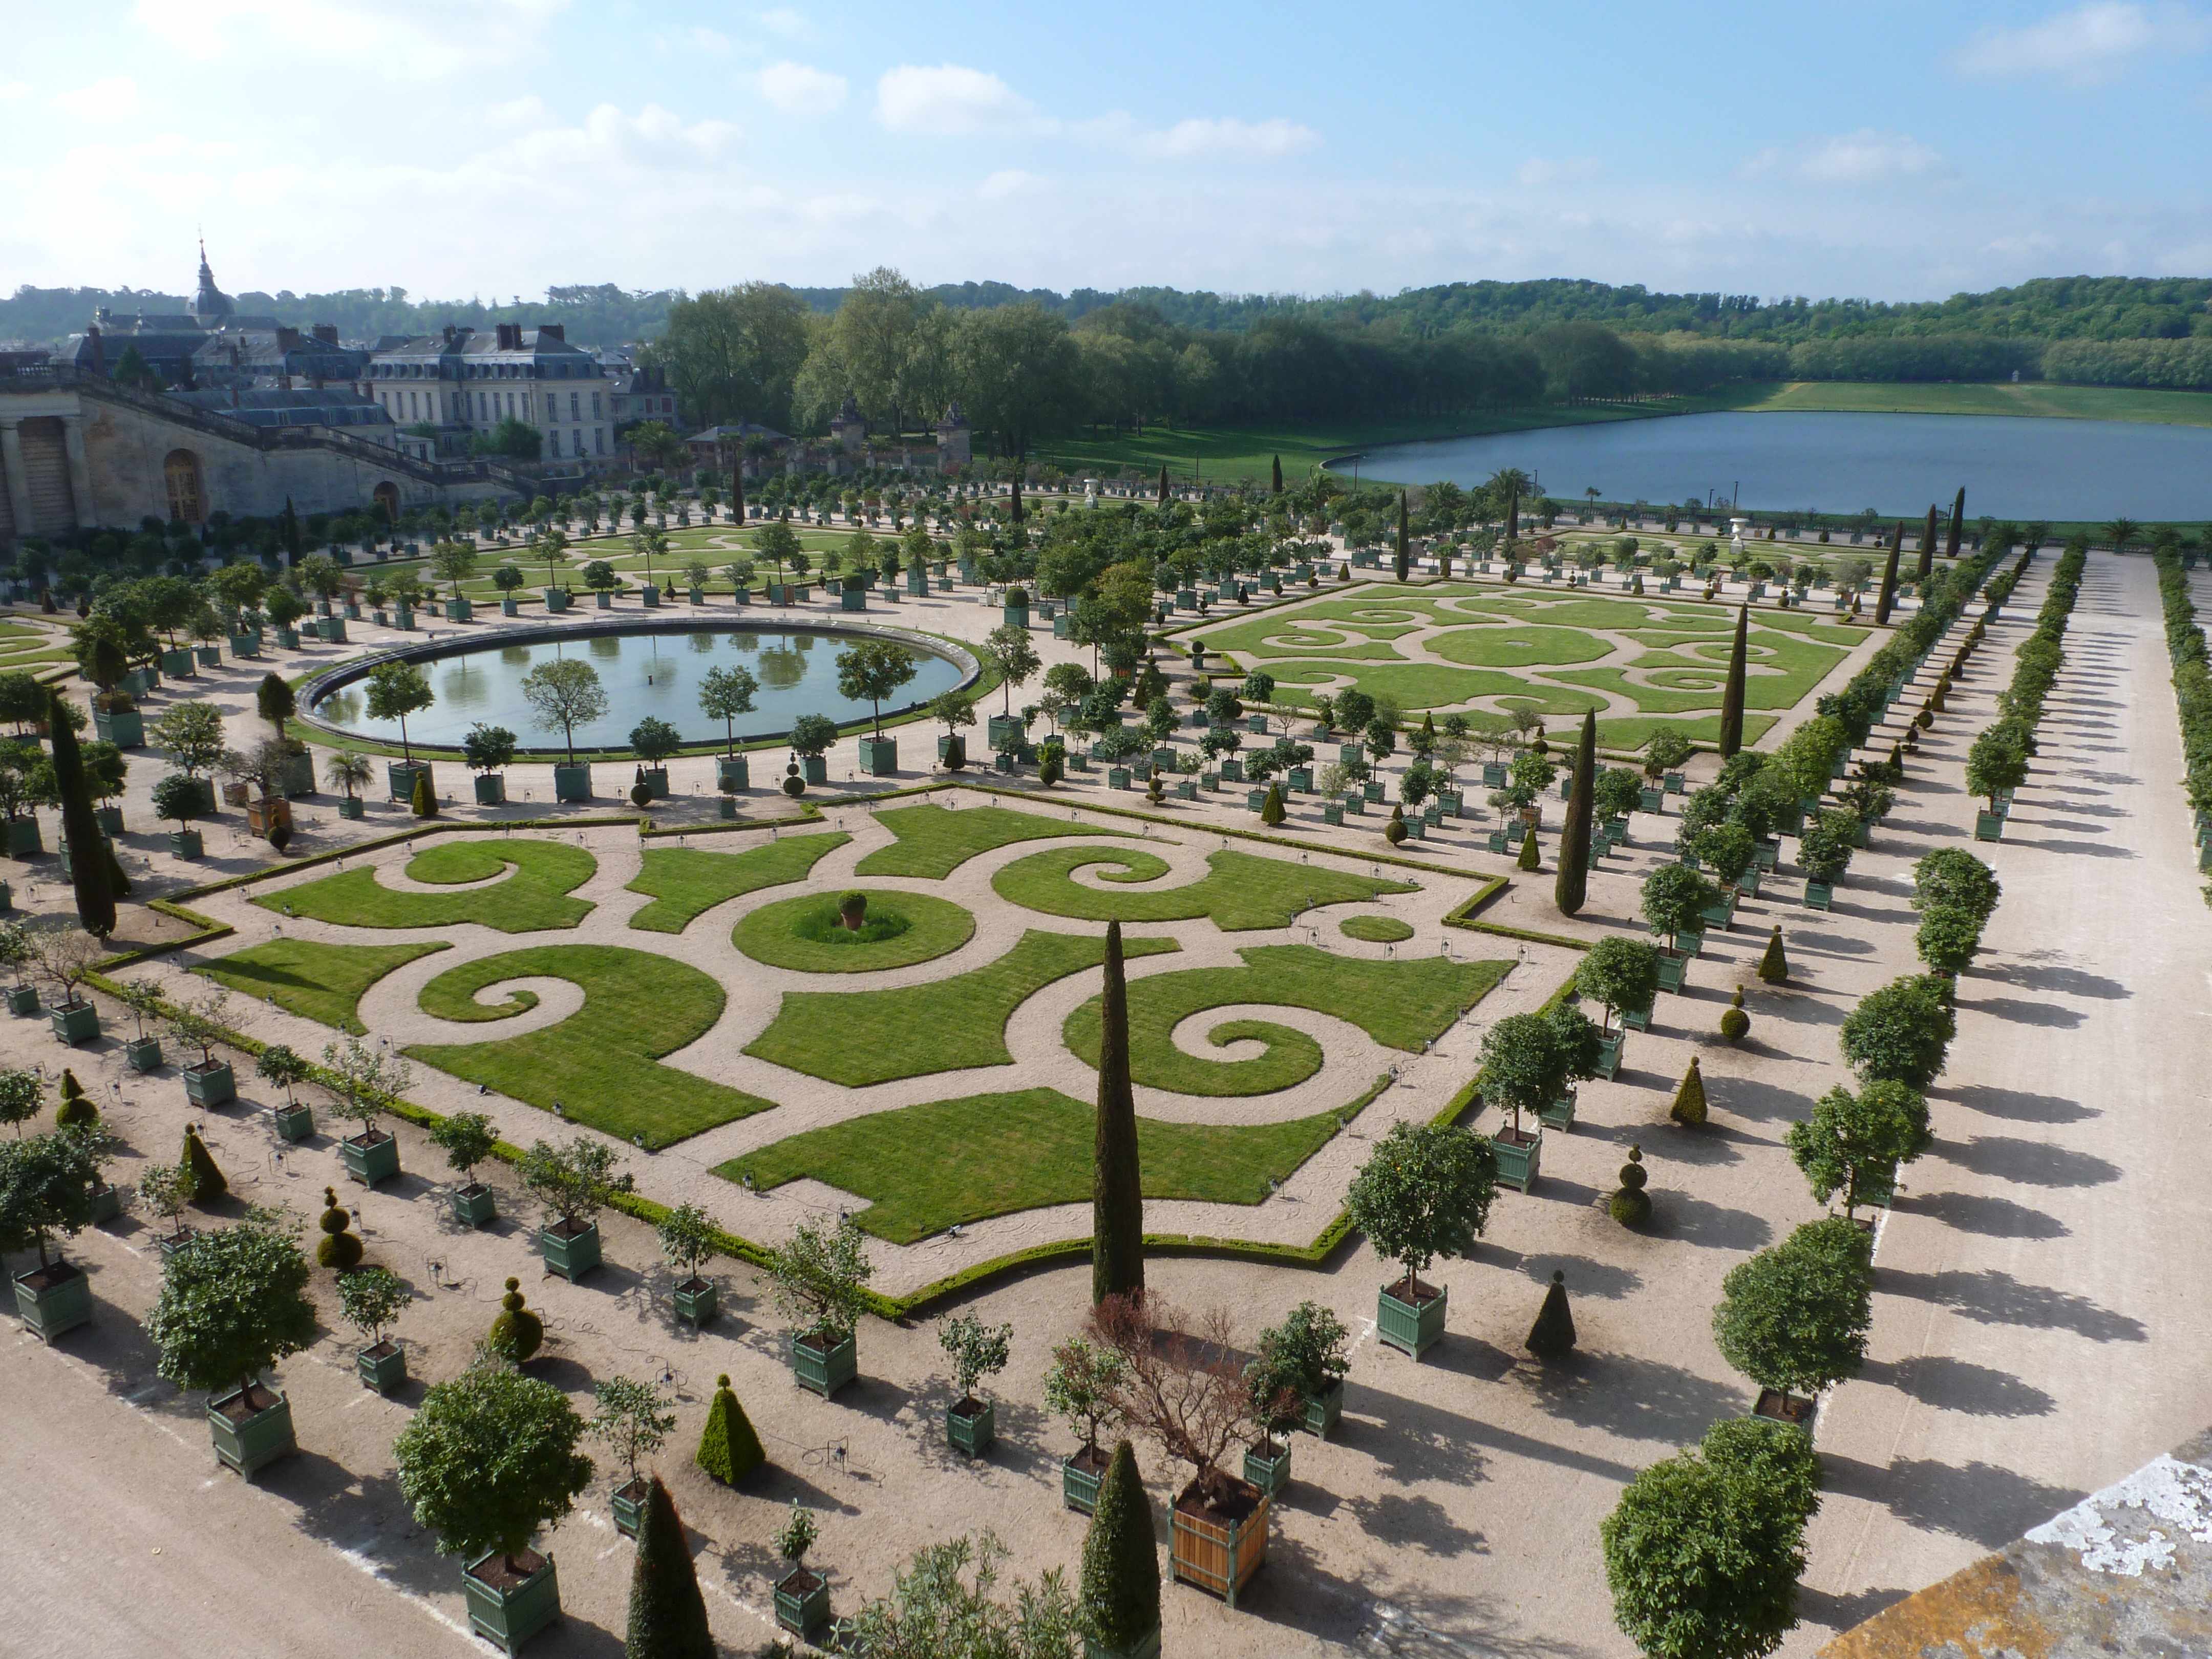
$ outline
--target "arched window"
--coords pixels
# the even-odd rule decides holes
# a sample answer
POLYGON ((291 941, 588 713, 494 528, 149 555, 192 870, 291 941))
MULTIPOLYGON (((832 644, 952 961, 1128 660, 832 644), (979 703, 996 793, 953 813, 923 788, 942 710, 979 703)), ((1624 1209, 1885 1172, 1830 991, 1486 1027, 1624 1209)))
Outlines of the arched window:
POLYGON ((198 525, 204 520, 205 512, 200 464, 195 453, 179 448, 170 453, 165 459, 164 474, 169 518, 173 520, 198 525))
POLYGON ((374 501, 384 514, 387 524, 396 523, 399 510, 399 498, 398 487, 387 480, 377 484, 372 493, 374 501))

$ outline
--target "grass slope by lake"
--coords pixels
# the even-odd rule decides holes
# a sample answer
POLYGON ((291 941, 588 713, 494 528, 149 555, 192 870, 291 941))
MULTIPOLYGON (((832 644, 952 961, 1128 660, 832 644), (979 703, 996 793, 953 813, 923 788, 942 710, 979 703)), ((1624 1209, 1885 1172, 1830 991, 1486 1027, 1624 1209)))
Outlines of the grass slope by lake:
POLYGON ((631 917, 633 929, 679 933, 706 908, 763 888, 804 879, 818 860, 851 839, 846 833, 833 832, 775 838, 737 854, 679 848, 653 848, 643 852, 641 872, 626 890, 651 895, 653 901, 631 917))
POLYGON ((357 1014, 358 1000, 380 979, 409 962, 449 947, 443 943, 419 942, 382 946, 337 945, 295 939, 276 939, 253 945, 195 970, 256 1000, 270 1000, 290 1012, 357 1036, 368 1034, 357 1014))
MULTIPOLYGON (((715 1173, 735 1182, 748 1176, 763 1190, 809 1176, 871 1201, 855 1218, 861 1228, 893 1243, 912 1243, 953 1225, 1047 1206, 1082 1201, 1091 1194, 1096 1109, 1055 1090, 1042 1088, 934 1102, 851 1120, 804 1133, 716 1167, 715 1173)), ((1278 1124, 1231 1127, 1172 1123, 1139 1118, 1138 1126, 1143 1191, 1146 1197, 1256 1206, 1340 1130, 1373 1097, 1371 1092, 1346 1107, 1278 1124)))
POLYGON ((257 897, 252 902, 279 914, 301 915, 337 925, 376 928, 443 927, 475 923, 512 934, 575 927, 594 907, 567 896, 597 872, 596 860, 587 850, 560 842, 532 839, 478 837, 441 842, 416 855, 405 866, 404 876, 417 882, 460 886, 509 873, 505 880, 447 893, 421 893, 382 886, 373 866, 363 866, 257 897))
POLYGON ((2212 393, 2043 383, 1881 383, 1839 382, 1748 383, 1697 401, 1700 410, 1822 411, 2003 416, 2212 426, 2212 393))
POLYGON ((641 1134, 647 1146, 665 1146, 713 1127, 772 1108, 773 1103, 655 1061, 702 1036, 721 1016, 724 990, 709 975, 669 957, 614 946, 565 944, 509 951, 462 963, 433 979, 419 998, 424 1012, 455 1022, 488 1022, 513 1018, 537 1006, 534 994, 520 989, 497 1004, 478 1002, 476 993, 503 981, 532 976, 565 979, 584 990, 584 1006, 568 1018, 521 1036, 471 1044, 412 1046, 406 1052, 428 1064, 549 1111, 558 1100, 567 1116, 628 1140, 641 1134))

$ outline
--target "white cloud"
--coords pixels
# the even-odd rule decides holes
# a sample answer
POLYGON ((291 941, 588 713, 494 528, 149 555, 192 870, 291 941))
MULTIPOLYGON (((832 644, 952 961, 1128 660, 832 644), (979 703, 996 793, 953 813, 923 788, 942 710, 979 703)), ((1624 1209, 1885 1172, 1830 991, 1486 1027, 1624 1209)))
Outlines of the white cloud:
POLYGON ((549 124, 552 117, 543 100, 535 94, 527 94, 520 98, 493 105, 485 112, 487 122, 496 127, 534 127, 549 124))
POLYGON ((30 94, 32 88, 28 83, 21 81, 0 82, 0 102, 16 101, 30 94))
POLYGON ((1522 164, 1516 171, 1516 179, 1524 187, 1539 188, 1587 179, 1597 174, 1601 164, 1593 157, 1552 158, 1532 157, 1522 164))
POLYGON ((704 26, 695 26, 689 31, 688 39, 695 48, 718 56, 727 55, 732 49, 732 43, 728 36, 717 29, 704 26))
POLYGON ((637 167, 674 169, 702 167, 717 161, 740 136, 737 126, 714 118, 690 124, 660 106, 647 103, 633 116, 610 104, 599 105, 576 126, 544 125, 520 137, 489 158, 495 164, 505 160, 528 170, 550 169, 586 170, 603 174, 637 167))
POLYGON ((770 65, 758 71, 755 81, 763 97, 780 110, 789 112, 825 112, 842 106, 849 87, 844 76, 786 60, 770 65))
POLYGON ((798 10, 788 8, 775 8, 760 13, 757 20, 765 29, 783 38, 794 40, 808 38, 812 34, 811 26, 806 17, 798 10))
POLYGON ((1924 175, 1939 167, 1942 157, 1933 149, 1906 134, 1863 129, 1854 133, 1827 137, 1813 144, 1797 167, 1798 176, 1811 182, 1851 184, 1875 183, 1894 179, 1924 175))
POLYGON ((134 15, 139 26, 190 58, 236 64, 241 54, 285 60, 339 63, 357 72, 410 82, 436 80, 530 56, 538 49, 544 27, 568 0, 199 0, 186 9, 163 0, 137 0, 134 15))
POLYGON ((2153 9, 2130 0, 2091 0, 2087 3, 2024 27, 1986 29, 1957 54, 1958 67, 1971 75, 2001 77, 2050 75, 2081 84, 2112 80, 2132 60, 2154 52, 2167 53, 2201 52, 2212 39, 2212 27, 2203 18, 2175 4, 2153 9))
POLYGON ((139 102, 137 84, 131 76, 107 76, 82 87, 52 94, 49 101, 55 109, 86 118, 111 118, 135 111, 139 102))
POLYGON ((1132 153, 1147 160, 1178 160, 1199 157, 1241 160, 1270 160, 1299 153, 1318 146, 1320 137, 1304 125, 1279 118, 1249 124, 1232 118, 1204 118, 1192 117, 1163 131, 1135 133, 1127 143, 1132 153))
POLYGON ((878 80, 876 118, 890 131, 917 133, 964 134, 1040 126, 1036 108, 994 74, 949 64, 933 67, 902 65, 885 72, 878 80))
POLYGON ((1041 186, 1044 181, 1036 175, 1019 169, 1004 169, 992 173, 977 187, 976 195, 986 201, 1000 201, 1031 191, 1041 186))

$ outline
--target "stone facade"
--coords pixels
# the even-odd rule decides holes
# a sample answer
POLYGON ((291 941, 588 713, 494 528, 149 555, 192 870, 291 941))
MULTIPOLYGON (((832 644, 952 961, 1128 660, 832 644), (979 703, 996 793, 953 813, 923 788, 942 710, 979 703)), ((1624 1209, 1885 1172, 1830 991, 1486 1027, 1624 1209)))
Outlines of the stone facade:
POLYGON ((365 389, 400 428, 426 424, 441 429, 440 453, 464 452, 471 437, 489 434, 510 417, 533 427, 540 433, 540 461, 598 466, 612 459, 614 416, 605 371, 592 355, 567 343, 562 325, 498 324, 490 331, 452 328, 379 349, 368 364, 365 389))

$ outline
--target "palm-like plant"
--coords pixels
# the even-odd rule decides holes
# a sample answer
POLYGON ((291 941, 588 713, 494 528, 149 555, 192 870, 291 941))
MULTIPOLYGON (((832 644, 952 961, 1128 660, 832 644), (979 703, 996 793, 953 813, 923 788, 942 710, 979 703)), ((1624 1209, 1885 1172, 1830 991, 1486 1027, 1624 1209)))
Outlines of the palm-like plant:
POLYGON ((331 755, 325 765, 326 781, 341 789, 349 799, 354 798, 359 791, 367 787, 374 777, 374 766, 367 756, 352 750, 338 750, 331 755))
POLYGON ((2108 523, 2105 527, 2116 553, 2124 553, 2129 546, 2139 538, 2142 526, 2136 521, 2123 515, 2108 523))

